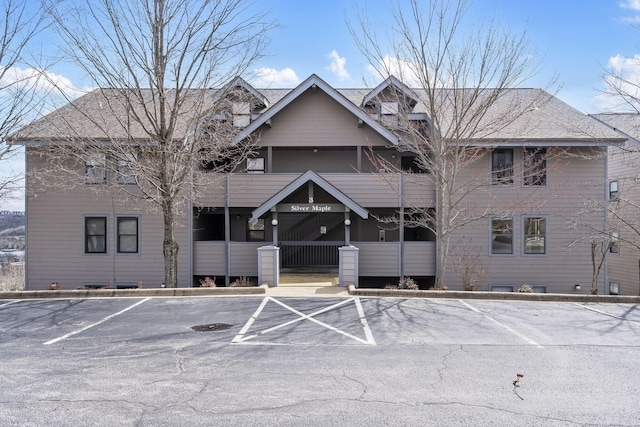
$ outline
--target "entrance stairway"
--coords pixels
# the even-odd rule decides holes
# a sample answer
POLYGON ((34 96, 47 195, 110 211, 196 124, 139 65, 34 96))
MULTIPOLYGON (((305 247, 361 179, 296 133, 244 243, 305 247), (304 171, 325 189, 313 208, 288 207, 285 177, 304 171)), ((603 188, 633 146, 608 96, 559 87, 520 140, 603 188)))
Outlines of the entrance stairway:
POLYGON ((335 287, 339 285, 339 278, 337 274, 329 274, 310 273, 306 274, 280 274, 278 287, 335 287))

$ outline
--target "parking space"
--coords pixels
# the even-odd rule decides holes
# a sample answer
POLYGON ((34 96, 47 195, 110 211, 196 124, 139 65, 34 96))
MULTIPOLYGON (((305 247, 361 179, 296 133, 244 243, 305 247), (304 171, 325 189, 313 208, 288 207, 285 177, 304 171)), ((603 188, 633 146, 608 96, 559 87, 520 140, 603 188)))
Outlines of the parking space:
POLYGON ((633 425, 640 417, 635 400, 640 379, 640 308, 631 304, 591 304, 473 300, 366 298, 283 298, 263 295, 242 297, 159 298, 114 298, 79 300, 39 300, 7 301, 0 304, 0 400, 5 408, 0 412, 0 425, 183 425, 187 424, 254 425, 309 425, 411 425, 428 419, 439 425, 454 424, 512 425, 514 418, 526 425, 620 424, 633 425), (518 372, 524 375, 517 389, 512 384, 518 372))
POLYGON ((75 300, 17 300, 5 302, 0 306, 1 343, 17 341, 22 345, 29 342, 51 345, 64 341, 100 340, 109 341, 148 341, 152 339, 193 339, 198 326, 213 325, 201 332, 210 332, 207 339, 226 344, 373 345, 417 344, 514 345, 550 346, 565 345, 637 345, 640 334, 640 308, 633 304, 593 304, 472 300, 376 299, 344 298, 278 298, 261 296, 240 298, 115 298, 75 300))

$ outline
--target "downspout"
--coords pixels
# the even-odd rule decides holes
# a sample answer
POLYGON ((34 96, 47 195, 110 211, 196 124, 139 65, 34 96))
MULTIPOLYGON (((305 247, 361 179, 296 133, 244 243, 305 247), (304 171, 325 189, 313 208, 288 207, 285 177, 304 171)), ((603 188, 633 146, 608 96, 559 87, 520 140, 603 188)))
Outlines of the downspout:
POLYGON ((187 287, 193 287, 193 254, 194 250, 193 233, 193 203, 191 200, 188 202, 187 217, 187 231, 188 229, 187 238, 187 255, 188 259, 187 270, 188 283, 187 287))
MULTIPOLYGON (((605 149, 605 183, 603 191, 604 191, 604 198, 607 207, 604 212, 605 229, 608 234, 610 232, 609 227, 609 193, 608 188, 609 178, 608 171, 609 149, 607 146, 605 149)), ((605 295, 609 294, 608 264, 609 258, 609 250, 605 251, 604 274, 604 282, 603 291, 605 295)))
POLYGON ((404 276, 404 255, 405 251, 404 230, 404 214, 403 191, 402 185, 403 181, 403 177, 401 171, 398 174, 398 192, 399 196, 398 203, 400 208, 399 235, 399 265, 400 281, 404 276))
POLYGON ((28 283, 28 265, 29 267, 28 256, 29 251, 28 248, 29 222, 28 218, 29 194, 29 189, 30 187, 28 183, 29 179, 29 153, 26 144, 24 145, 25 155, 25 209, 24 213, 25 217, 25 236, 24 259, 24 290, 29 290, 28 283))
POLYGON ((229 172, 226 177, 226 186, 225 205, 224 210, 225 232, 225 285, 227 288, 230 284, 230 272, 231 268, 230 245, 230 226, 231 228, 230 219, 230 185, 231 187, 230 178, 231 176, 229 172))

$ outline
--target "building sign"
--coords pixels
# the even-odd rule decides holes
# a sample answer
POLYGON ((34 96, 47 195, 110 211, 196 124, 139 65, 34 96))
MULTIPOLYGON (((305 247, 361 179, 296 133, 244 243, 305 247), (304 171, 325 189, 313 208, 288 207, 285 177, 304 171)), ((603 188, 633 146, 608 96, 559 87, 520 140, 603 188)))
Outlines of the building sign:
POLYGON ((345 212, 345 207, 341 204, 319 203, 297 203, 292 204, 278 204, 276 207, 276 211, 282 213, 336 213, 345 212))

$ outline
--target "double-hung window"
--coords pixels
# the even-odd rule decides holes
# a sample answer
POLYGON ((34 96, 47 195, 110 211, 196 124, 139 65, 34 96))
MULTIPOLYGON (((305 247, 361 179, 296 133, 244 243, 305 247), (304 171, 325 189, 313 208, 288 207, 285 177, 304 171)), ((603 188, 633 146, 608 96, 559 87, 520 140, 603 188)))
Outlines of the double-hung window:
POLYGON ((85 184, 91 185, 106 184, 107 180, 106 159, 106 154, 102 153, 93 153, 86 158, 84 164, 84 178, 85 184))
POLYGON ((546 217, 525 217, 523 221, 524 229, 523 241, 524 243, 524 254, 546 254, 546 217))
POLYGON ((546 159, 547 155, 546 148, 539 148, 529 149, 525 148, 523 151, 523 156, 524 162, 523 166, 524 186, 545 186, 547 179, 547 161, 546 159))
POLYGON ((135 176, 133 172, 132 167, 138 160, 138 155, 133 153, 125 153, 122 158, 117 160, 117 180, 118 184, 123 185, 131 185, 136 184, 135 176))
POLYGON ((243 128, 249 125, 251 121, 251 107, 249 102, 233 102, 232 105, 233 122, 233 126, 243 128))
POLYGON ((491 185, 508 185, 513 184, 513 174, 514 176, 513 164, 514 151, 510 148, 505 149, 493 149, 491 156, 491 185))
POLYGON ((130 254, 139 253, 139 222, 138 217, 132 216, 121 216, 116 219, 117 235, 117 253, 128 253, 130 254))
POLYGON ((107 232, 107 218, 103 216, 88 216, 84 218, 85 228, 85 237, 84 252, 88 254, 103 254, 107 252, 106 234, 107 232))
POLYGON ((513 254, 513 218, 493 218, 491 221, 491 254, 513 254))

